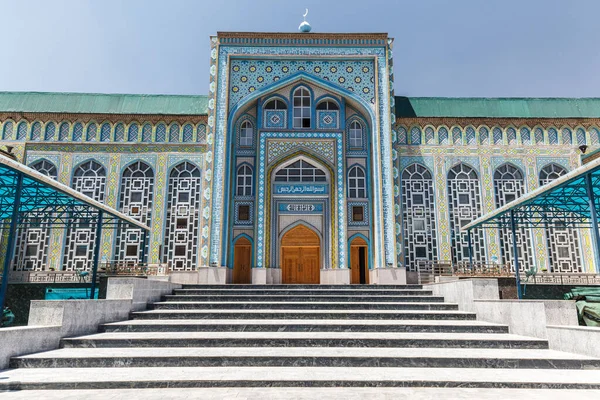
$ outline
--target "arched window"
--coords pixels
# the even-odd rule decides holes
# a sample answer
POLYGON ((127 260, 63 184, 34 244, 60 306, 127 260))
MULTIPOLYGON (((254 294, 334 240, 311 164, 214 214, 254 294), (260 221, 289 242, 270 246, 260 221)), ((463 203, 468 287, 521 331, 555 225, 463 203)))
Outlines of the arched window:
POLYGON ((237 173, 237 179, 236 196, 252 196, 252 169, 247 165, 243 165, 238 168, 237 173))
MULTIPOLYGON (((494 186, 496 207, 501 207, 515 200, 521 196, 526 192, 524 176, 520 170, 511 164, 503 164, 496 169, 494 173, 494 186)), ((521 271, 527 270, 534 266, 532 247, 530 231, 523 228, 516 229, 517 247, 519 258, 519 265, 521 271)), ((501 228, 499 232, 500 239, 501 259, 502 264, 509 264, 513 270, 515 265, 512 234, 511 230, 507 228, 501 228)))
POLYGON ((101 125, 100 132, 100 141, 103 142, 107 142, 111 140, 111 127, 109 123, 105 123, 101 125))
POLYGON ((279 99, 272 99, 265 104, 264 109, 267 110, 286 110, 287 106, 285 102, 279 99))
POLYGON ((427 260, 431 261, 437 259, 437 236, 435 208, 435 198, 432 174, 428 169, 421 165, 416 163, 408 166, 402 173, 401 188, 402 188, 403 222, 405 253, 404 262, 408 270, 416 271, 419 260, 427 260))
POLYGON ((155 141, 158 142, 165 142, 166 140, 167 134, 166 125, 162 123, 161 123, 156 126, 156 134, 155 141))
MULTIPOLYGON (((46 214, 40 214, 39 219, 40 225, 37 227, 30 227, 19 229, 13 262, 13 269, 21 271, 41 271, 46 269, 48 265, 48 259, 51 229, 47 227, 50 223, 46 214)), ((30 165, 31 168, 55 180, 57 179, 57 167, 49 161, 45 160, 39 160, 30 165)), ((29 217, 36 218, 36 210, 29 211, 29 217)))
POLYGON ((87 136, 86 140, 89 141, 95 141, 97 136, 97 125, 94 123, 88 124, 87 133, 86 137, 87 136))
MULTIPOLYGON (((119 207, 120 211, 148 226, 151 226, 152 218, 154 186, 154 174, 152 168, 147 164, 138 160, 125 168, 121 176, 119 200, 119 207)), ((115 254, 116 261, 141 261, 143 245, 145 248, 145 254, 148 254, 148 246, 149 240, 148 236, 145 243, 141 244, 141 231, 137 228, 124 228, 117 231, 115 254)))
POLYGON ((23 121, 19 123, 17 127, 17 140, 26 140, 27 134, 27 123, 23 121))
MULTIPOLYGON (((560 273, 581 273, 583 263, 581 255, 579 233, 577 229, 555 226, 545 228, 546 242, 548 254, 548 268, 549 272, 560 273)), ((566 174, 567 170, 563 167, 557 164, 552 163, 542 168, 539 175, 539 185, 545 185, 566 174)))
POLYGON ((200 169, 192 163, 186 161, 179 164, 173 168, 169 176, 167 209, 164 239, 164 248, 162 256, 162 262, 170 264, 172 270, 181 271, 189 271, 194 270, 197 263, 199 239, 201 192, 202 183, 200 169))
POLYGON ((35 122, 32 124, 31 131, 31 140, 38 141, 41 139, 41 123, 39 122, 35 122))
POLYGON ((324 171, 313 165, 303 160, 298 160, 277 171, 275 175, 275 182, 326 182, 326 175, 324 171))
POLYGON ((152 125, 147 123, 147 124, 144 125, 142 129, 142 141, 145 142, 151 142, 152 140, 152 125))
POLYGON ((13 122, 11 121, 6 121, 3 128, 3 139, 6 140, 12 140, 13 138, 13 122))
MULTIPOLYGON (((459 229, 467 224, 481 215, 482 209, 482 202, 479 184, 479 179, 475 170, 466 164, 459 163, 448 171, 447 187, 451 234, 451 239, 452 259, 453 263, 465 262, 469 262, 469 250, 467 236, 466 232, 463 232, 459 229)), ((486 258, 484 234, 483 229, 475 229, 471 231, 473 255, 473 260, 477 262, 485 262, 486 258)))
POLYGON ((82 141, 83 137, 83 124, 80 122, 78 122, 74 124, 72 137, 73 141, 78 142, 82 141))
POLYGON ((185 124, 183 128, 183 142, 191 142, 193 139, 193 128, 191 124, 185 124))
POLYGON ((180 140, 180 125, 175 123, 170 126, 169 133, 169 142, 179 142, 180 140))
POLYGON ((133 123, 129 126, 128 133, 128 141, 131 142, 138 142, 139 126, 137 123, 133 123))
POLYGON ((318 110, 329 110, 327 111, 339 110, 339 107, 336 102, 335 102, 327 100, 319 103, 316 108, 318 110))
POLYGON ((311 100, 310 93, 308 89, 304 87, 299 87, 294 91, 293 98, 293 128, 311 128, 311 100))
POLYGON ((360 123, 356 121, 352 121, 349 128, 349 144, 351 149, 362 148, 363 146, 363 129, 360 123))
POLYGON ((54 122, 49 122, 46 126, 45 130, 45 134, 44 138, 47 142, 48 141, 54 140, 56 128, 56 126, 54 122))
POLYGON ((366 182, 365 173, 363 169, 358 166, 353 166, 349 171, 348 176, 349 198, 366 198, 366 182))
MULTIPOLYGON (((64 255, 63 260, 63 269, 68 271, 79 270, 89 270, 93 259, 93 253, 96 236, 95 227, 84 219, 75 219, 74 224, 67 229, 64 255)), ((74 171, 72 181, 72 187, 76 190, 99 202, 103 202, 106 189, 106 170, 102 165, 95 161, 90 160, 78 166, 74 171)))
POLYGON ((115 139, 113 139, 117 142, 121 142, 125 140, 125 128, 123 123, 118 123, 115 127, 115 139))
POLYGON ((68 141, 69 139, 69 131, 70 127, 68 122, 64 122, 60 125, 59 130, 59 135, 58 140, 61 141, 68 141))
POLYGON ((241 126, 240 129, 240 136, 239 145, 242 147, 251 147, 253 143, 253 129, 252 124, 248 121, 244 121, 241 126))

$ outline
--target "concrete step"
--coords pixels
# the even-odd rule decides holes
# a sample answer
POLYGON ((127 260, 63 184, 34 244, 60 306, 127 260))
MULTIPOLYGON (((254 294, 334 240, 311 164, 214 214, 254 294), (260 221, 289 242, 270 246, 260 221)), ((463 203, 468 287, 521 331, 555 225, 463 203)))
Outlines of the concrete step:
POLYGON ((71 400, 142 399, 146 400, 185 399, 220 400, 226 399, 263 400, 313 400, 317 399, 330 400, 334 399, 355 400, 388 400, 392 399, 405 400, 456 399, 496 400, 515 399, 539 400, 560 399, 595 400, 600 399, 600 390, 564 389, 558 391, 550 389, 477 388, 394 387, 235 387, 221 387, 217 388, 172 388, 84 390, 27 390, 2 393, 3 400, 29 400, 33 399, 56 400, 71 400))
POLYGON ((219 310, 187 310, 159 309, 131 313, 132 318, 137 319, 261 319, 342 319, 365 320, 391 319, 396 320, 476 320, 476 314, 453 310, 436 311, 428 310, 315 310, 280 309, 275 311, 271 309, 219 310))
POLYGON ((229 387, 420 387, 466 388, 600 389, 600 370, 528 369, 405 368, 337 367, 291 367, 283 368, 261 367, 189 367, 173 368, 151 367, 132 367, 116 371, 112 368, 20 368, 2 372, 4 379, 0 380, 0 390, 43 389, 47 390, 68 389, 172 388, 229 387))
POLYGON ((518 368, 555 369, 600 369, 600 359, 549 350, 433 348, 285 348, 278 347, 258 348, 175 348, 70 348, 11 358, 10 368, 119 368, 142 367, 229 367, 233 366, 250 367, 371 367, 376 368, 391 367, 430 368, 518 368))
POLYGON ((177 295, 270 295, 290 296, 301 295, 315 295, 319 296, 324 295, 335 296, 333 295, 354 296, 425 296, 432 295, 432 290, 414 289, 398 290, 376 289, 363 289, 359 290, 349 289, 324 289, 320 290, 316 289, 265 289, 261 286, 256 286, 250 289, 175 289, 173 293, 177 295))
POLYGON ((173 332, 166 334, 162 332, 137 332, 131 333, 112 332, 61 339, 61 347, 67 348, 131 347, 356 347, 360 348, 377 347, 423 347, 446 348, 502 348, 525 349, 548 349, 548 342, 544 340, 508 334, 454 333, 404 333, 356 332, 173 332))
POLYGON ((468 320, 333 320, 236 320, 226 319, 204 320, 169 320, 165 319, 157 320, 150 320, 140 319, 106 324, 100 327, 100 332, 217 332, 314 332, 459 332, 482 333, 508 333, 508 327, 504 325, 468 320))
POLYGON ((410 296, 406 295, 402 296, 352 295, 165 295, 162 300, 166 302, 230 302, 234 301, 241 302, 444 302, 444 297, 424 296, 410 296))
POLYGON ((197 310, 214 309, 268 309, 273 310, 286 309, 309 310, 346 310, 350 309, 355 310, 458 310, 458 304, 443 303, 393 302, 380 303, 376 302, 317 302, 267 301, 239 302, 235 301, 209 302, 200 302, 196 301, 182 302, 169 301, 167 302, 158 302, 149 304, 147 309, 166 310, 188 310, 193 309, 197 310))
POLYGON ((264 285, 244 284, 210 284, 186 285, 188 284, 182 286, 183 289, 219 289, 226 290, 249 289, 297 289, 295 290, 306 289, 318 290, 335 289, 370 290, 392 289, 396 290, 415 289, 422 289, 422 285, 408 284, 410 285, 362 285, 358 284, 350 285, 313 284, 268 284, 264 285))

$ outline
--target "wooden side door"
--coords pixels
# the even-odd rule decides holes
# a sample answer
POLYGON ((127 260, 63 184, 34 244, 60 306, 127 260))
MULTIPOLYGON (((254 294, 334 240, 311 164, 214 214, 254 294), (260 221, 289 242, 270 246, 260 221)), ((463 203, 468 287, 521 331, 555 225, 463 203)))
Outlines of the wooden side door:
POLYGON ((351 246, 351 255, 350 253, 351 259, 351 284, 360 284, 360 274, 359 251, 359 247, 357 246, 351 246))
POLYGON ((368 251, 367 242, 359 236, 351 242, 350 249, 351 284, 369 284, 369 279, 368 259, 367 255, 368 251))
POLYGON ((251 283, 251 261, 252 247, 250 241, 245 238, 240 238, 236 243, 234 247, 234 258, 233 279, 233 283, 240 284, 247 284, 251 283))

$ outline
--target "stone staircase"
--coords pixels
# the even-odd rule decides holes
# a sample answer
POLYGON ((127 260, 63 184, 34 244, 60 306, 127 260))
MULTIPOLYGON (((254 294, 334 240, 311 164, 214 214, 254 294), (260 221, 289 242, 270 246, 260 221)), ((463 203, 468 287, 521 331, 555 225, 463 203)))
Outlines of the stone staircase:
POLYGON ((386 286, 271 285, 263 286, 239 285, 192 285, 175 291, 144 311, 131 313, 131 320, 102 325, 98 334, 63 339, 59 350, 12 358, 10 370, 0 372, 0 390, 130 389, 151 388, 323 388, 340 387, 435 388, 600 389, 600 359, 549 350, 547 341, 509 334, 507 326, 477 321, 473 313, 459 311, 456 304, 450 304, 418 285, 386 286))

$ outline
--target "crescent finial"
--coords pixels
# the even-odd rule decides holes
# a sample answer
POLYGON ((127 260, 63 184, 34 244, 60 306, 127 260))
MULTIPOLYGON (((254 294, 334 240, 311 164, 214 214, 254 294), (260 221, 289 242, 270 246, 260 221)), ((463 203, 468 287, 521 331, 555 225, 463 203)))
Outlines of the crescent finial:
POLYGON ((306 21, 306 18, 309 12, 309 9, 308 8, 304 9, 306 10, 304 14, 303 15, 303 16, 306 21))

